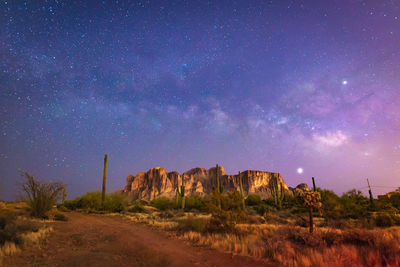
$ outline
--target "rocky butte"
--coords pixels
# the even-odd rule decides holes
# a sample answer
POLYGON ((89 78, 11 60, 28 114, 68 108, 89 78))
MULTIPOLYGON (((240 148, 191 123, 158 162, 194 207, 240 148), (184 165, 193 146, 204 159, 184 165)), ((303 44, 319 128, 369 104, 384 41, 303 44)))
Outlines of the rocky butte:
MULTIPOLYGON (((171 198, 175 197, 177 187, 181 185, 182 174, 183 175, 185 183, 185 195, 191 195, 196 194, 204 196, 209 194, 214 184, 216 184, 216 167, 208 169, 200 168, 195 168, 181 174, 175 171, 167 172, 164 168, 156 167, 144 172, 139 172, 136 176, 128 175, 127 180, 127 184, 123 191, 134 199, 140 199, 151 200, 160 197, 167 197, 171 198)), ((242 173, 243 190, 247 194, 257 194, 264 198, 271 197, 273 192, 275 179, 281 184, 286 192, 293 192, 288 187, 279 173, 275 173, 263 171, 247 170, 242 173)), ((225 192, 236 188, 239 192, 239 175, 227 175, 223 167, 219 166, 220 179, 224 187, 225 192)))

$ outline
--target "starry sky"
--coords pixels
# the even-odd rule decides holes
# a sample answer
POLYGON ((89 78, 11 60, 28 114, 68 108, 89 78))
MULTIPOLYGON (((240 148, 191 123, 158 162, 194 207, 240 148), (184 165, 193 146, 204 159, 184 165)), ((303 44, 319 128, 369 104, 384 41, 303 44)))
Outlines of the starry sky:
POLYGON ((231 1, 69 1, 65 0, 29 1, 7 0, 0 2, 0 199, 14 199, 17 194, 21 171, 27 171, 44 180, 60 180, 68 185, 68 199, 101 188, 104 153, 108 154, 108 192, 123 188, 126 176, 157 166, 182 172, 198 166, 208 168, 220 163, 229 174, 248 169, 280 172, 290 187, 302 182, 310 183, 312 175, 316 177, 317 185, 341 193, 354 188, 365 189, 368 177, 376 195, 400 187, 400 1, 375 1, 348 0, 322 1, 231 1))

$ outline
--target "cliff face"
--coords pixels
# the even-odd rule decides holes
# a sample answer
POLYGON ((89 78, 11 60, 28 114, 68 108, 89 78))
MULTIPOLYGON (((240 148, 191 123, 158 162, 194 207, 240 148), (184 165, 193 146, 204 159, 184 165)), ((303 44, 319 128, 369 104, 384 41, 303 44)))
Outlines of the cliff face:
MULTIPOLYGON (((185 195, 199 194, 204 196, 210 193, 212 186, 216 184, 216 167, 207 170, 203 168, 194 168, 182 174, 175 172, 168 172, 163 168, 157 167, 145 172, 139 172, 136 176, 128 175, 127 180, 127 184, 124 189, 124 192, 129 194, 134 199, 140 199, 151 200, 160 197, 175 197, 176 189, 181 183, 182 175, 184 176, 185 184, 185 195)), ((242 173, 243 185, 243 189, 246 194, 259 194, 262 198, 266 198, 272 196, 273 185, 273 181, 276 177, 287 192, 291 192, 279 173, 274 173, 261 171, 247 170, 242 173)), ((220 179, 225 191, 233 189, 239 190, 239 175, 227 175, 223 167, 219 165, 220 179)))

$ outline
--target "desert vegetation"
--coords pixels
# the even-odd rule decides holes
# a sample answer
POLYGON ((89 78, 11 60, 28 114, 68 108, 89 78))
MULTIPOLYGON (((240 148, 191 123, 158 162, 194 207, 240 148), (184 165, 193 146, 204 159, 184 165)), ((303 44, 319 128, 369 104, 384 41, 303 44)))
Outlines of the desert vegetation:
POLYGON ((45 242, 48 235, 52 230, 52 226, 49 226, 50 221, 34 218, 31 215, 31 208, 25 202, 0 202, 0 266, 5 256, 9 256, 21 252, 22 249, 29 246, 40 246, 45 242))
POLYGON ((0 202, 0 262, 7 256, 15 254, 21 251, 24 247, 31 246, 40 246, 46 239, 48 233, 52 231, 52 227, 48 224, 53 220, 68 220, 66 216, 56 210, 55 206, 65 191, 65 187, 62 183, 56 182, 43 182, 38 180, 27 172, 21 173, 22 179, 21 184, 22 198, 22 202, 0 202))
POLYGON ((116 193, 106 195, 104 208, 101 204, 101 192, 88 193, 74 200, 65 202, 65 207, 72 209, 80 209, 104 212, 117 212, 134 222, 144 223, 172 233, 179 239, 187 240, 199 245, 211 247, 222 251, 264 259, 285 266, 309 266, 344 265, 385 266, 400 265, 400 218, 399 213, 400 195, 395 194, 388 198, 370 200, 359 191, 351 190, 340 196, 331 191, 317 188, 307 192, 298 192, 294 194, 287 194, 278 190, 271 198, 261 199, 260 196, 251 194, 244 197, 242 193, 236 190, 225 192, 217 183, 210 196, 203 197, 199 195, 184 196, 184 207, 182 203, 182 187, 176 199, 156 198, 151 201, 139 200, 130 200, 124 194, 116 193))
POLYGON ((72 200, 65 200, 66 193, 65 186, 59 183, 47 183, 39 182, 29 174, 24 174, 23 189, 27 197, 25 203, 15 204, 3 204, 0 219, 0 256, 10 255, 19 251, 28 244, 40 244, 51 228, 46 226, 50 220, 68 221, 68 211, 79 211, 124 217, 131 222, 146 224, 165 231, 179 240, 185 240, 197 245, 209 247, 236 255, 248 256, 283 266, 325 266, 330 265, 343 266, 349 264, 353 266, 396 266, 400 264, 400 193, 394 193, 388 197, 376 199, 364 196, 359 190, 351 190, 339 196, 332 191, 315 187, 310 191, 297 189, 292 193, 283 190, 281 185, 275 184, 270 198, 262 199, 258 194, 244 194, 243 189, 226 191, 217 176, 210 195, 185 195, 184 182, 178 187, 175 198, 157 197, 150 201, 130 199, 129 195, 119 192, 106 194, 105 190, 89 192, 72 200), (60 200, 57 209, 53 208, 60 200))

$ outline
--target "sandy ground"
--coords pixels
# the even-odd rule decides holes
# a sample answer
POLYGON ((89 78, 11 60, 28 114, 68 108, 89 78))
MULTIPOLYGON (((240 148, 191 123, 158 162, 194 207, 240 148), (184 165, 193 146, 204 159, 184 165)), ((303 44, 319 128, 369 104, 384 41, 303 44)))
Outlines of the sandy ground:
POLYGON ((265 262, 247 257, 237 256, 202 247, 196 247, 186 242, 169 237, 167 233, 152 228, 146 225, 134 223, 120 216, 113 216, 89 214, 74 212, 64 213, 70 220, 66 222, 56 222, 52 225, 54 229, 45 245, 40 248, 28 248, 20 254, 9 258, 3 262, 4 266, 133 266, 267 266, 265 262))

